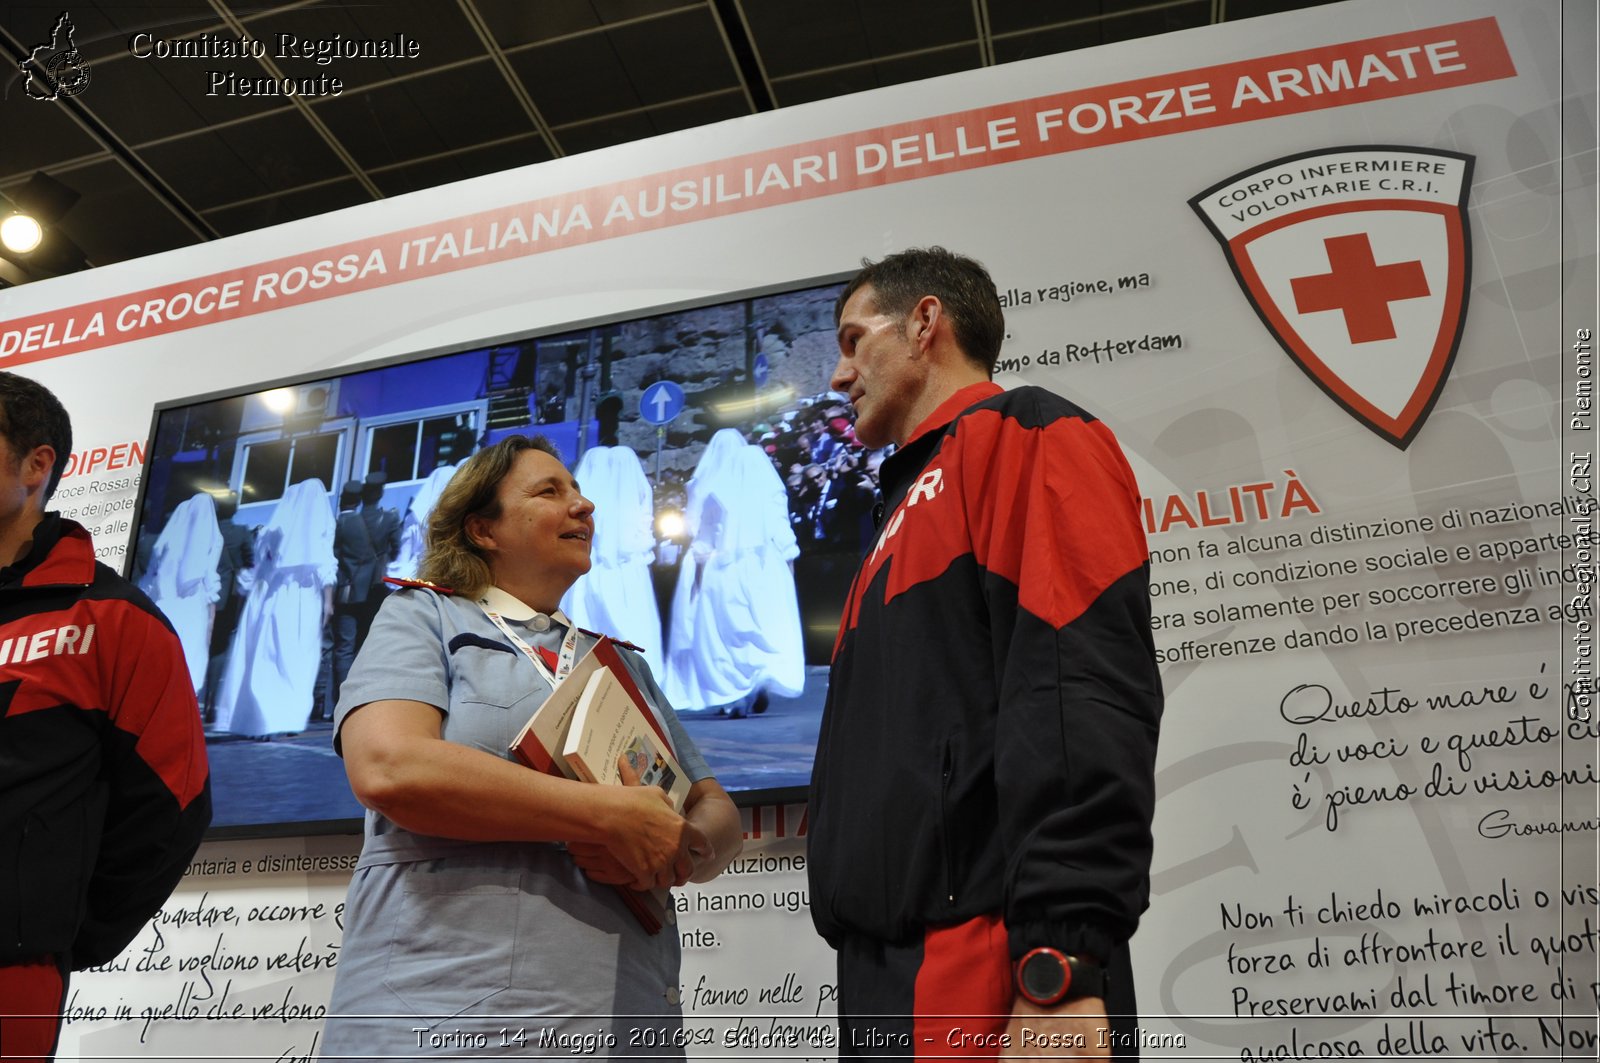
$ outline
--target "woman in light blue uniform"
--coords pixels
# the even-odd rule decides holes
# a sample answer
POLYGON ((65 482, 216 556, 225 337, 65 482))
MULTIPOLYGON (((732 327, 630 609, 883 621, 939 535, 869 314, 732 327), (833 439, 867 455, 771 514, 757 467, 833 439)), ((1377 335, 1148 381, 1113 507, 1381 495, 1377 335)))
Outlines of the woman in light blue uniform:
POLYGON ((516 435, 472 457, 457 473, 433 510, 420 586, 403 589, 386 600, 342 690, 334 736, 357 797, 366 805, 365 843, 348 895, 343 946, 321 1050, 328 1057, 568 1056, 581 1053, 682 1058, 678 939, 673 926, 648 935, 613 887, 663 888, 712 878, 737 854, 742 836, 738 813, 677 721, 641 657, 625 649, 622 656, 670 738, 693 785, 683 815, 655 788, 590 785, 545 775, 510 761, 507 750, 517 731, 593 640, 571 628, 557 607, 562 595, 588 568, 593 508, 547 442, 516 435))

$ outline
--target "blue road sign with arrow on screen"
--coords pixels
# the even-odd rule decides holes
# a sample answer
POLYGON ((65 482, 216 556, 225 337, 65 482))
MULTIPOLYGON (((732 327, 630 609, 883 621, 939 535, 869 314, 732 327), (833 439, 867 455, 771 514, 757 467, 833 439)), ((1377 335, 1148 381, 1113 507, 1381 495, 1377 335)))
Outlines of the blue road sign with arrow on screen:
POLYGON ((640 405, 640 413, 644 420, 653 425, 662 426, 672 421, 682 410, 686 403, 686 395, 681 386, 671 381, 663 380, 652 384, 641 394, 640 405))

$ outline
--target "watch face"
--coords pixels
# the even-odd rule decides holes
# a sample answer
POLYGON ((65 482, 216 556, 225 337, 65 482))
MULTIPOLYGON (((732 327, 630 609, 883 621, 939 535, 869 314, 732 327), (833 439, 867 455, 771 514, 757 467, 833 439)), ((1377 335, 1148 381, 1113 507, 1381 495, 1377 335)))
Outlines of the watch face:
POLYGON ((1053 950, 1037 949, 1027 954, 1020 965, 1019 976, 1020 988, 1024 996, 1036 1004, 1045 1005, 1052 1004, 1059 1000, 1067 988, 1070 977, 1070 971, 1063 957, 1053 950))

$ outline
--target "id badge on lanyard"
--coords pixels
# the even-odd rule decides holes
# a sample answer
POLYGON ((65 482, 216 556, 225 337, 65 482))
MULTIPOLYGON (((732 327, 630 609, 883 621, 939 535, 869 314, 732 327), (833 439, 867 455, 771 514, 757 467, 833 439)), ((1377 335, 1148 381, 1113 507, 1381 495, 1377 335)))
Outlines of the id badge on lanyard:
POLYGON ((576 648, 578 629, 559 610, 549 616, 551 620, 566 625, 567 632, 560 649, 554 674, 536 649, 525 641, 505 620, 500 613, 489 608, 485 601, 480 600, 478 604, 490 621, 495 624, 511 643, 530 660, 553 688, 571 671, 576 659, 576 648))

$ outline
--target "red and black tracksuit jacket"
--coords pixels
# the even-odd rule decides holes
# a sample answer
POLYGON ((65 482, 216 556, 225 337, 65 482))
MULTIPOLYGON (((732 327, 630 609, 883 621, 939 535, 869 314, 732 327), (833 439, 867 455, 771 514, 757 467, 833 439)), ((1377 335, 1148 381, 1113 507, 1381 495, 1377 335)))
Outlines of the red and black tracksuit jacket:
POLYGON ((1010 1009, 1009 960, 1045 945, 1110 961, 1110 1012, 1135 1012, 1126 946, 1148 901, 1157 734, 1163 701, 1150 624, 1148 555, 1133 474, 1108 428, 1065 399, 1033 386, 1007 392, 987 382, 963 389, 942 405, 882 467, 883 517, 878 538, 856 576, 841 623, 811 788, 808 863, 811 909, 818 932, 848 954, 852 939, 923 950, 911 994, 898 1000, 917 1011, 939 1009, 938 986, 957 988, 958 1011, 974 1011, 971 987, 989 976, 995 1008, 1010 1009))
POLYGON ((0 571, 0 969, 48 956, 64 958, 69 970, 102 964, 116 957, 167 899, 210 823, 211 805, 204 737, 180 643, 164 618, 145 595, 95 559, 91 538, 79 525, 50 513, 36 529, 33 548, 24 560, 0 571))

